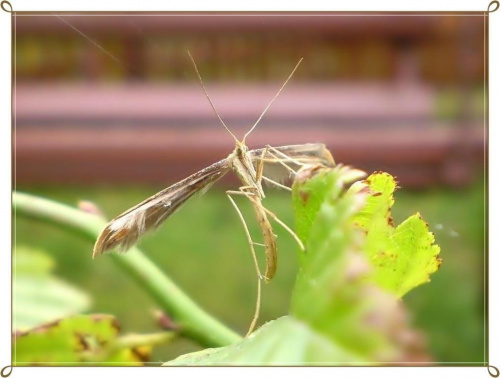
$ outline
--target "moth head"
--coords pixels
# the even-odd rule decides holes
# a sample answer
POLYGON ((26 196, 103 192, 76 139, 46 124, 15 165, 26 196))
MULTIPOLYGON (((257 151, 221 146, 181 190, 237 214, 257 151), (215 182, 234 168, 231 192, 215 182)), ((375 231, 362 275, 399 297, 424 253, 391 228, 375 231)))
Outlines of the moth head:
POLYGON ((237 141, 236 146, 236 152, 238 157, 240 158, 244 157, 247 153, 248 152, 248 148, 244 142, 241 142, 237 141))

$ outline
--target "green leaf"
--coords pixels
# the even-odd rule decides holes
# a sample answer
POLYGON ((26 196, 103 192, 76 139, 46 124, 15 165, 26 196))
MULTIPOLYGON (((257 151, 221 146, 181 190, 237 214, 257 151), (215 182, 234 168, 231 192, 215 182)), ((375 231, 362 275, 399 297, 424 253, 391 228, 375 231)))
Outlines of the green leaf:
POLYGON ((335 170, 324 169, 318 166, 310 170, 305 170, 298 173, 293 188, 293 197, 292 197, 295 215, 296 233, 303 240, 310 240, 309 235, 314 222, 326 196, 331 195, 338 198, 346 183, 363 178, 366 174, 359 170, 344 166, 338 165, 335 170), (309 180, 313 175, 315 180, 309 180))
POLYGON ((55 266, 55 264, 52 258, 43 252, 38 250, 32 249, 22 246, 17 246, 15 252, 15 256, 14 265, 16 273, 21 275, 28 274, 50 274, 55 266))
POLYGON ((170 365, 276 365, 341 364, 370 365, 388 362, 408 361, 415 357, 415 352, 420 353, 419 336, 408 327, 402 303, 394 295, 386 292, 375 285, 372 278, 373 269, 366 259, 363 249, 365 236, 353 222, 360 209, 364 208, 368 192, 355 184, 353 189, 345 190, 346 184, 361 177, 361 172, 348 167, 338 166, 332 169, 316 167, 300 171, 293 186, 293 198, 296 217, 297 233, 306 244, 306 252, 301 252, 300 269, 292 298, 291 315, 268 323, 242 341, 224 348, 210 349, 186 355, 168 363, 170 365))
POLYGON ((182 356, 165 364, 169 366, 174 365, 290 365, 316 364, 324 365, 332 361, 342 362, 359 360, 359 356, 352 355, 344 351, 333 344, 327 339, 312 329, 305 323, 290 316, 286 316, 265 324, 250 336, 238 343, 227 347, 207 349, 182 356))
POLYGON ((438 256, 441 248, 436 245, 433 234, 428 230, 428 226, 418 213, 410 217, 395 228, 393 222, 390 210, 394 203, 393 194, 396 188, 396 181, 392 176, 386 173, 379 172, 373 174, 362 183, 358 183, 353 191, 369 192, 365 207, 355 216, 354 223, 366 233, 365 253, 375 268, 373 279, 375 283, 401 297, 413 288, 430 280, 429 276, 439 268, 441 261, 438 256))
POLYGON ((87 310, 91 302, 90 297, 85 293, 62 280, 52 276, 52 270, 55 265, 53 260, 43 252, 20 246, 16 248, 14 258, 13 302, 13 326, 16 331, 23 331, 54 320, 70 315, 87 310))
POLYGON ((315 214, 305 226, 310 237, 306 240, 306 249, 292 298, 291 314, 306 322, 321 335, 328 339, 346 354, 359 357, 348 362, 377 361, 379 355, 391 360, 397 359, 396 349, 382 329, 373 326, 368 319, 379 313, 382 301, 394 310, 389 312, 391 316, 398 311, 396 301, 370 283, 371 268, 362 254, 363 237, 353 225, 353 219, 364 205, 366 196, 366 191, 345 191, 344 186, 352 180, 361 177, 348 167, 337 167, 333 170, 325 169, 319 172, 304 172, 304 179, 299 176, 294 185, 294 193, 296 197, 304 198, 303 193, 310 193, 315 200, 295 201, 295 214, 315 214), (325 186, 319 185, 318 181, 331 183, 325 186))
POLYGON ((13 354, 15 365, 32 365, 36 364, 53 365, 80 365, 91 362, 101 365, 142 365, 143 361, 149 358, 151 345, 165 341, 173 336, 169 333, 164 333, 157 335, 143 335, 119 336, 119 328, 114 317, 110 315, 77 315, 35 328, 28 332, 17 334, 13 345, 15 349, 13 354))

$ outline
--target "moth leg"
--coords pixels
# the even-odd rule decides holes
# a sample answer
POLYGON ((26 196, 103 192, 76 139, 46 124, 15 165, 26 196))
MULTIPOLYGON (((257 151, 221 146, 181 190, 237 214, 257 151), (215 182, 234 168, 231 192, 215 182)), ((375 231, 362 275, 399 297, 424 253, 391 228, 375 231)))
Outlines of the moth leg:
POLYGON ((262 179, 276 186, 286 190, 288 191, 292 191, 293 190, 289 187, 279 183, 275 181, 264 176, 262 176, 262 179))
MULTIPOLYGON (((265 151, 267 151, 267 155, 271 156, 273 158, 271 159, 266 159, 265 157, 257 158, 263 162, 263 163, 267 161, 267 162, 278 163, 282 165, 289 171, 294 175, 297 173, 296 171, 286 164, 284 163, 284 159, 279 157, 273 153, 268 150, 268 146, 265 151)), ((291 159, 286 159, 288 160, 292 159, 290 158, 291 159)))
POLYGON ((291 191, 291 188, 290 188, 279 183, 264 176, 263 173, 264 163, 266 160, 265 158, 267 154, 269 154, 277 159, 277 161, 283 165, 294 174, 296 174, 296 172, 284 163, 278 157, 273 154, 269 153, 269 148, 272 148, 269 146, 270 145, 266 146, 262 153, 261 157, 259 159, 256 172, 256 177, 258 182, 260 183, 263 179, 268 182, 274 185, 283 189, 291 191))
POLYGON ((254 245, 257 245, 262 247, 266 247, 266 245, 262 243, 253 242, 254 245))
POLYGON ((241 187, 249 191, 243 190, 232 192, 234 194, 243 195, 252 203, 258 223, 260 227, 264 241, 266 264, 266 270, 264 276, 260 276, 268 282, 272 279, 275 273, 277 265, 277 258, 276 235, 272 232, 272 227, 267 217, 267 215, 261 201, 260 197, 256 191, 256 188, 252 186, 241 187))
POLYGON ((260 271, 259 267, 259 263, 257 259, 257 255, 252 245, 261 245, 266 246, 263 244, 254 242, 251 235, 242 213, 240 209, 236 203, 231 195, 242 195, 246 197, 251 200, 252 200, 251 194, 243 191, 233 190, 227 190, 226 193, 234 207, 240 219, 246 234, 248 242, 250 245, 250 251, 252 252, 252 256, 255 267, 259 280, 265 278, 260 271))
POLYGON ((257 258, 254 247, 253 248, 254 243, 252 239, 249 231, 243 216, 235 201, 231 196, 231 194, 235 194, 242 195, 240 194, 248 195, 244 192, 234 191, 226 191, 227 196, 234 207, 239 217, 244 229, 250 248, 254 264, 258 279, 257 280, 257 293, 256 306, 253 318, 249 328, 247 332, 246 336, 250 335, 253 331, 255 327, 260 313, 261 295, 261 282, 263 277, 260 271, 257 258))
MULTIPOLYGON (((287 165, 283 160, 289 161, 293 163, 302 167, 308 165, 290 157, 273 147, 268 144, 263 151, 262 155, 261 155, 257 171, 258 173, 260 169, 261 177, 257 176, 260 180, 264 179, 264 180, 284 189, 291 191, 291 188, 288 187, 281 184, 262 175, 262 167, 265 160, 266 155, 270 155, 271 157, 275 158, 277 162, 281 164, 287 169, 295 175, 297 172, 287 165), (278 157, 282 156, 283 158, 278 157)), ((272 218, 286 230, 296 241, 302 251, 305 251, 305 247, 300 238, 296 235, 294 231, 292 230, 272 212, 263 206, 262 205, 262 209, 272 218)))
POLYGON ((271 211, 264 207, 262 207, 265 212, 275 221, 283 227, 295 240, 303 252, 304 250, 305 252, 305 247, 301 240, 300 239, 293 230, 292 230, 271 211))
POLYGON ((237 212, 244 229, 248 242, 251 246, 251 251, 255 267, 259 280, 264 278, 260 271, 259 264, 258 266, 258 261, 253 245, 262 245, 258 243, 255 243, 252 239, 247 225, 241 211, 234 200, 231 195, 245 195, 248 199, 248 193, 243 192, 239 191, 226 191, 226 193, 233 206, 237 212))
POLYGON ((274 154, 283 157, 281 158, 287 161, 293 162, 293 163, 302 167, 307 166, 307 164, 301 162, 289 156, 275 148, 267 144, 266 149, 272 150, 270 151, 274 153, 274 154))
POLYGON ((246 185, 248 186, 241 186, 238 191, 226 191, 226 193, 228 193, 238 195, 244 195, 247 197, 252 196, 250 197, 254 197, 258 196, 257 192, 255 187, 251 185, 246 185))
POLYGON ((257 166, 256 175, 257 182, 259 182, 260 183, 263 177, 264 160, 267 153, 268 153, 269 148, 270 147, 266 146, 260 158, 257 166))

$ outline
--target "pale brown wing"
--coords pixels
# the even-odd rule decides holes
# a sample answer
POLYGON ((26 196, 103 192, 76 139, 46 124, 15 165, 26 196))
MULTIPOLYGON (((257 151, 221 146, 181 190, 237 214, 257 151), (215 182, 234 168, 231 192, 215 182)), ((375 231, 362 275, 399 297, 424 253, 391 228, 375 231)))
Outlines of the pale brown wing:
MULTIPOLYGON (((335 163, 331 154, 324 144, 318 143, 306 143, 308 144, 292 145, 276 147, 273 146, 268 148, 268 152, 264 158, 264 176, 279 182, 283 182, 291 177, 291 171, 286 169, 283 164, 285 164, 296 172, 305 165, 312 166, 319 164, 329 167, 333 167, 335 163)), ((256 166, 259 162, 265 149, 266 148, 251 150, 250 153, 256 166)))
POLYGON ((196 194, 201 194, 208 190, 212 184, 226 174, 230 168, 229 161, 224 159, 161 191, 128 210, 115 218, 108 223, 100 234, 95 244, 93 252, 93 257, 115 248, 123 253, 136 244, 140 237, 147 232, 157 228, 171 215, 191 197, 196 194))

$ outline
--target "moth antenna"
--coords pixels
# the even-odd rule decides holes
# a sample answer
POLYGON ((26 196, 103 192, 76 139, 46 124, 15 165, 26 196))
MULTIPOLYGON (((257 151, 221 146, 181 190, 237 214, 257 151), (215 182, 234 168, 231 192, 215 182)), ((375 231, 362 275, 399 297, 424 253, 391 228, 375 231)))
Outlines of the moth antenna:
POLYGON ((277 93, 271 101, 264 110, 258 119, 252 127, 244 136, 242 143, 245 143, 246 138, 254 129, 263 117, 272 104, 279 95, 293 75, 302 61, 304 59, 302 58, 301 58, 291 73, 277 93))
POLYGON ((194 59, 191 54, 189 50, 187 52, 192 62, 200 83, 212 108, 220 121, 225 128, 235 140, 238 144, 239 143, 238 139, 236 137, 230 130, 226 125, 220 116, 211 100, 205 87, 198 69, 194 59))

